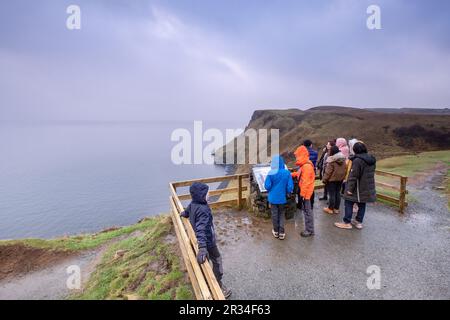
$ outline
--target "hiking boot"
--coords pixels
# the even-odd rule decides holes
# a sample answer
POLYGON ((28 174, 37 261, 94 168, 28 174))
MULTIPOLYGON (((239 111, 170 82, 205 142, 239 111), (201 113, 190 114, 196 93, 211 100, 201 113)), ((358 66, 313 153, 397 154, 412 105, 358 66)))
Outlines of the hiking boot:
POLYGON ((334 211, 331 209, 327 207, 323 209, 324 212, 328 214, 334 214, 334 211))
POLYGON ((229 290, 226 286, 222 285, 221 284, 221 289, 225 298, 226 299, 227 299, 231 296, 232 292, 230 288, 229 290))
POLYGON ((356 227, 355 228, 360 230, 363 229, 363 224, 354 219, 351 222, 352 225, 356 227))
POLYGON ((344 223, 336 222, 334 225, 339 228, 342 229, 352 229, 352 225, 349 223, 344 223))
POLYGON ((279 233, 279 237, 277 237, 281 240, 284 240, 286 235, 285 233, 279 233))
POLYGON ((333 210, 334 214, 338 215, 339 213, 340 215, 340 210, 336 209, 333 210))
POLYGON ((314 233, 307 231, 303 231, 300 233, 301 237, 307 238, 308 237, 314 236, 314 233))
POLYGON ((279 233, 272 229, 272 233, 275 238, 279 238, 279 233))

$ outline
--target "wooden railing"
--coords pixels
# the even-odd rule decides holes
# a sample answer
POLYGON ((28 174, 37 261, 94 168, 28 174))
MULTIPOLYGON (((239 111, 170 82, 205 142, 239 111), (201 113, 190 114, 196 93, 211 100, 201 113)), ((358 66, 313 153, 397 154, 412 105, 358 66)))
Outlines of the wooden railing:
POLYGON ((240 175, 235 175, 185 181, 175 182, 169 184, 170 191, 171 195, 169 199, 171 210, 171 215, 180 248, 183 258, 195 295, 198 300, 225 300, 224 296, 210 264, 206 263, 199 265, 196 259, 198 251, 198 245, 195 233, 188 219, 182 218, 180 215, 184 208, 181 200, 190 200, 190 194, 177 195, 177 188, 190 186, 194 182, 212 183, 223 182, 236 182, 238 186, 209 191, 210 196, 228 195, 233 194, 237 195, 230 200, 219 200, 208 204, 213 208, 228 205, 234 205, 242 209, 245 199, 243 192, 249 189, 248 185, 244 185, 244 179, 248 178, 249 174, 242 174, 240 175))
POLYGON ((408 178, 404 176, 396 174, 378 170, 376 170, 376 186, 381 188, 390 190, 398 193, 398 197, 391 195, 384 194, 377 191, 377 197, 382 200, 387 202, 399 208, 400 213, 404 213, 407 206, 408 205, 407 200, 407 196, 408 192, 407 187, 407 182, 408 178), (393 180, 398 180, 399 184, 395 185, 389 183, 377 181, 377 176, 385 177, 389 178, 393 180))
POLYGON ((231 195, 230 199, 226 199, 224 200, 219 198, 219 200, 214 202, 209 202, 209 204, 212 208, 225 206, 228 205, 235 205, 241 209, 246 201, 246 197, 244 197, 244 192, 249 190, 248 182, 249 174, 238 174, 234 175, 198 179, 184 181, 174 182, 170 184, 172 189, 174 189, 178 199, 182 201, 191 199, 191 195, 187 193, 179 195, 176 192, 178 188, 191 186, 194 182, 199 182, 207 184, 222 182, 228 182, 228 187, 226 188, 214 190, 209 191, 209 196, 212 197, 214 196, 231 195), (230 183, 232 186, 230 187, 230 183))
MULTIPOLYGON (((392 173, 379 170, 376 170, 376 187, 393 191, 398 194, 398 197, 392 195, 377 191, 377 197, 382 200, 386 202, 399 208, 399 212, 403 214, 408 204, 407 201, 407 197, 406 197, 408 193, 407 188, 407 182, 408 178, 404 176, 397 174, 392 173), (387 177, 388 178, 399 181, 398 185, 377 181, 377 176, 387 177)), ((321 189, 325 188, 323 183, 320 183, 315 185, 315 190, 321 189)), ((296 168, 288 168, 292 172, 299 170, 296 168)), ((316 180, 320 180, 319 176, 316 176, 316 180)))
MULTIPOLYGON (((171 210, 171 216, 178 241, 183 258, 195 295, 198 300, 224 300, 223 294, 216 278, 209 263, 205 263, 201 265, 197 264, 196 255, 198 252, 198 245, 195 233, 188 219, 182 218, 180 215, 184 209, 182 201, 186 200, 190 200, 191 196, 187 193, 179 195, 177 189, 190 186, 195 182, 200 182, 208 184, 222 182, 228 182, 227 188, 212 190, 209 192, 210 196, 222 196, 226 195, 232 198, 223 200, 219 197, 217 201, 209 202, 210 208, 215 208, 229 205, 242 209, 248 195, 244 196, 244 192, 251 190, 248 182, 249 174, 238 174, 233 175, 216 177, 175 182, 169 184, 170 191, 171 195, 169 199, 171 210)), ((392 178, 399 179, 400 183, 398 187, 384 182, 376 182, 376 185, 383 188, 399 192, 399 198, 378 193, 377 197, 399 207, 401 213, 403 213, 407 205, 406 198, 407 191, 406 189, 407 177, 382 171, 376 171, 376 175, 392 178)), ((324 188, 322 184, 316 186, 316 189, 324 188)))

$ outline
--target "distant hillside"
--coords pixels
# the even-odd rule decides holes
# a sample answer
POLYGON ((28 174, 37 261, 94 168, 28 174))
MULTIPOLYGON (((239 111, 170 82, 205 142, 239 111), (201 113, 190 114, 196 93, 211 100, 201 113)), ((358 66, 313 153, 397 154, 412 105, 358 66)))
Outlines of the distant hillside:
POLYGON ((312 140, 316 149, 325 145, 329 139, 343 137, 347 139, 352 138, 357 138, 364 141, 368 147, 370 152, 374 153, 378 158, 428 151, 450 149, 450 114, 426 114, 416 113, 400 112, 383 112, 379 110, 375 111, 364 109, 341 107, 326 106, 317 107, 304 111, 298 109, 276 110, 259 110, 255 111, 246 129, 263 129, 280 129, 280 152, 292 161, 293 157, 292 152, 307 138, 312 140))
POLYGON ((439 115, 450 115, 450 108, 437 109, 415 108, 368 108, 364 110, 367 110, 377 112, 389 113, 414 114, 420 114, 439 115))

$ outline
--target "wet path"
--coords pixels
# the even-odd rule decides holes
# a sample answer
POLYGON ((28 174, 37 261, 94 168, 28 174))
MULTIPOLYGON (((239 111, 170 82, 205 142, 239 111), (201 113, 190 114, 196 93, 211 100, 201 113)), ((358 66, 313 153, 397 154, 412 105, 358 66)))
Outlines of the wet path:
POLYGON ((221 211, 217 213, 216 220, 220 248, 224 257, 225 283, 234 290, 233 299, 450 299, 450 215, 448 211, 446 197, 428 188, 421 190, 409 188, 415 200, 411 202, 406 214, 402 216, 394 209, 381 204, 368 205, 364 230, 339 230, 332 224, 342 217, 325 215, 321 210, 325 203, 317 201, 315 209, 316 237, 304 239, 299 236, 303 222, 300 214, 297 221, 298 229, 293 220, 287 222, 287 239, 282 241, 273 238, 271 234, 271 224, 267 221, 250 217, 244 212, 221 211), (372 265, 379 266, 381 271, 381 290, 369 290, 367 286, 367 268, 372 265))

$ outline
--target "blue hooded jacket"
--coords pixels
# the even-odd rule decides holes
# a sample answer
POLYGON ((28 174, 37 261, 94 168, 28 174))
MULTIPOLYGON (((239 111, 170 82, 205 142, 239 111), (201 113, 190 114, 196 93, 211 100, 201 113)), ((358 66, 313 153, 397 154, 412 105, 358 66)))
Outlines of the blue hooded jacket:
POLYGON ((294 187, 292 178, 290 173, 285 167, 285 163, 283 158, 279 155, 275 155, 272 159, 271 168, 267 177, 264 184, 265 188, 268 192, 268 197, 269 203, 274 204, 286 204, 287 202, 286 197, 288 193, 292 193, 294 187))
POLYGON ((210 248, 216 246, 216 240, 213 222, 213 218, 211 210, 207 202, 206 196, 208 192, 209 188, 206 184, 196 182, 191 185, 190 190, 192 201, 183 213, 181 213, 182 216, 189 219, 197 238, 199 248, 210 248))
POLYGON ((309 153, 309 159, 313 164, 315 169, 317 165, 318 156, 318 152, 316 151, 311 147, 307 148, 307 149, 309 153))

